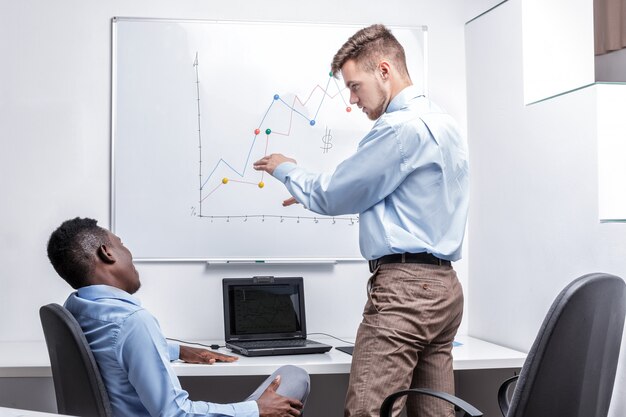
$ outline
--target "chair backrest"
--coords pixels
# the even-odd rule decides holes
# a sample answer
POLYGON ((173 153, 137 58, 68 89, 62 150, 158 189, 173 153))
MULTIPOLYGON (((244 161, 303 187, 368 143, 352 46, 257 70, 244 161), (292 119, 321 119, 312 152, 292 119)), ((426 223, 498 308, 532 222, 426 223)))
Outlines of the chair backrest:
POLYGON ((513 395, 507 417, 607 417, 615 378, 626 311, 626 283, 620 278, 606 274, 595 273, 583 276, 570 283, 556 298, 545 319, 523 367, 513 395))
POLYGON ((111 407, 105 386, 102 379, 96 362, 80 326, 69 311, 57 304, 48 304, 40 308, 40 316, 51 364, 57 404, 59 413, 85 417, 112 417, 111 407))

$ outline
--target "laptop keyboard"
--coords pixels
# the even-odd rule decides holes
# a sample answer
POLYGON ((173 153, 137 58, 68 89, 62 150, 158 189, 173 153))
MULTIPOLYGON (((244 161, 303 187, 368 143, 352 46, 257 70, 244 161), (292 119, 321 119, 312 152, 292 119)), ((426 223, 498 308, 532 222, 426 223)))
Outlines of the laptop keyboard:
MULTIPOLYGON (((277 340, 255 341, 241 341, 235 342, 237 345, 247 349, 260 348, 269 348, 294 347, 307 346, 307 340, 301 339, 295 340, 277 340)), ((310 345, 311 343, 309 340, 308 342, 310 345)))

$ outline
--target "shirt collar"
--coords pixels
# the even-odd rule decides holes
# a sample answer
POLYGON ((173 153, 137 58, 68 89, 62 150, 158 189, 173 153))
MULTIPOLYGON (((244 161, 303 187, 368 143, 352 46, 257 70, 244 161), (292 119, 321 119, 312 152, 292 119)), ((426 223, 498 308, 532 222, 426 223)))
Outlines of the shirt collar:
POLYGON ((416 85, 411 85, 406 87, 395 96, 391 101, 386 109, 386 113, 394 112, 401 109, 407 105, 409 101, 413 99, 422 95, 416 85))
POLYGON ((125 291, 118 288, 106 285, 92 285, 79 288, 77 291, 77 296, 81 298, 94 301, 99 299, 108 298, 117 299, 125 301, 138 306, 141 306, 140 301, 135 297, 125 291))

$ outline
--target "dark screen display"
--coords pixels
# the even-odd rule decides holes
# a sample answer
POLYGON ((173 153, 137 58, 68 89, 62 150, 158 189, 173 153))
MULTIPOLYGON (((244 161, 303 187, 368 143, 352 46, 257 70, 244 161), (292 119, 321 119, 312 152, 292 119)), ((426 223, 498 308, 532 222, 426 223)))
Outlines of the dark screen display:
POLYGON ((235 335, 289 333, 301 331, 300 310, 298 288, 291 285, 263 285, 261 286, 236 286, 231 288, 229 293, 231 309, 232 324, 231 333, 235 335))

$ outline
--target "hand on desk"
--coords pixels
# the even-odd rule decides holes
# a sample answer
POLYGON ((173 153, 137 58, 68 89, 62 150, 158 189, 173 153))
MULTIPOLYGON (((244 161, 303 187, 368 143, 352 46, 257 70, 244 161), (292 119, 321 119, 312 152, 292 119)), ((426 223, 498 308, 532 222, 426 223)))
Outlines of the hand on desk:
POLYGON ((188 363, 207 364, 212 364, 216 362, 232 362, 238 360, 238 357, 228 355, 216 352, 213 352, 206 349, 192 347, 188 346, 180 345, 180 349, 179 358, 183 361, 188 363))
POLYGON ((283 417, 300 416, 303 405, 299 400, 282 396, 276 393, 276 391, 280 384, 280 376, 277 376, 266 389, 257 401, 260 417, 283 417))

